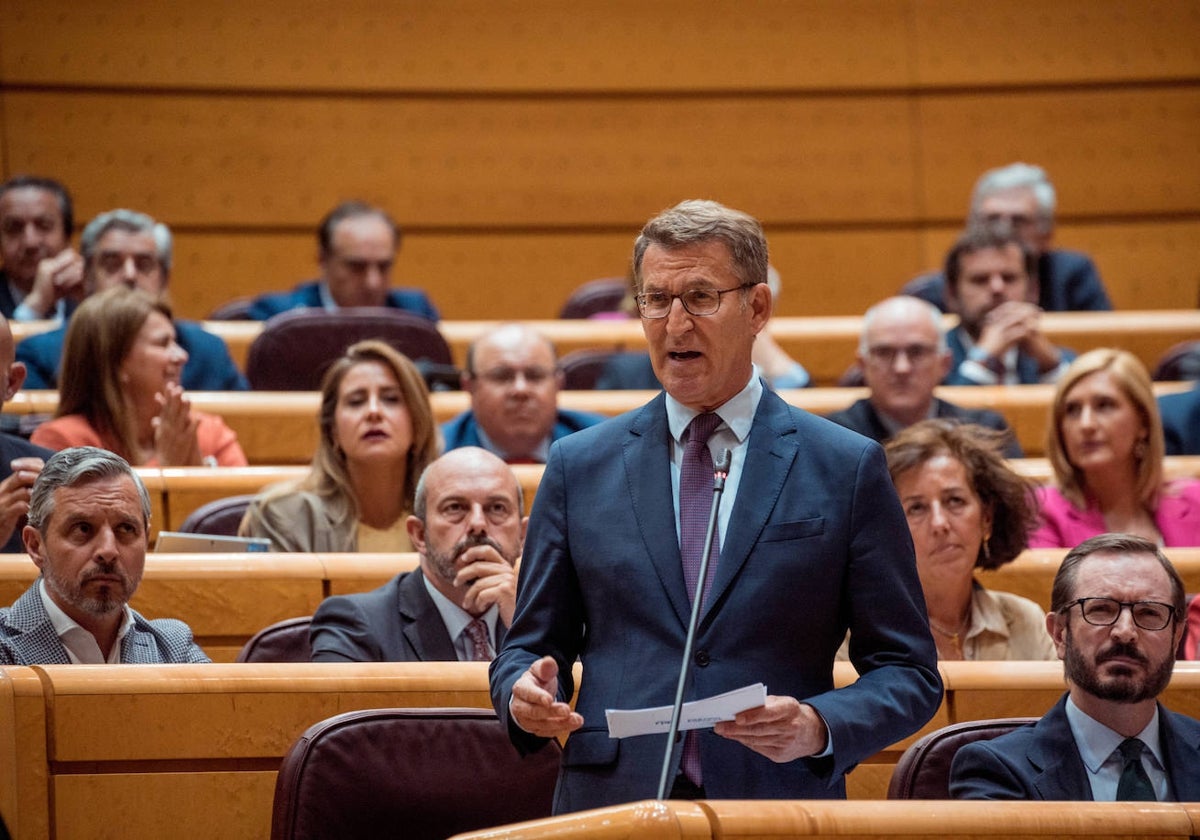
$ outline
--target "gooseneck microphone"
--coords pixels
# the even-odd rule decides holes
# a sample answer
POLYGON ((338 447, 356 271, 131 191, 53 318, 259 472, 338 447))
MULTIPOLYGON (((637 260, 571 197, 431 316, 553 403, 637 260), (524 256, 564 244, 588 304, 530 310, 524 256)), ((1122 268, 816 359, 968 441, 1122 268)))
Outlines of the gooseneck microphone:
POLYGON ((714 467, 713 499, 702 552, 695 592, 693 593, 692 604, 675 699, 670 719, 666 745, 657 796, 658 801, 665 798, 672 761, 673 748, 678 734, 683 699, 695 637, 696 628, 707 577, 711 551, 715 537, 720 502, 732 458, 730 450, 724 448, 714 467))

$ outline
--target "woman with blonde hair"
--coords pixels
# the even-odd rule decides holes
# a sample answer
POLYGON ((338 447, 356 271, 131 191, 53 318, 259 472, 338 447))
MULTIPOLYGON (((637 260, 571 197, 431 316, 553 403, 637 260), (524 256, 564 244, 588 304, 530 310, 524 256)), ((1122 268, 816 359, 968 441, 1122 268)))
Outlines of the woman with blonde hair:
POLYGON ((88 444, 115 452, 134 465, 157 466, 245 466, 247 461, 234 433, 220 417, 193 410, 179 381, 189 354, 178 345, 170 307, 143 291, 120 286, 87 297, 71 316, 65 339, 59 387, 59 404, 54 419, 42 424, 31 436, 32 442, 56 450, 88 444))
POLYGON ((369 340, 353 344, 327 371, 322 382, 319 421, 320 439, 307 477, 269 488, 253 501, 238 530, 243 536, 268 537, 276 550, 295 552, 413 551, 405 523, 412 510, 417 482, 424 468, 438 456, 439 440, 426 385, 412 362, 383 341, 369 340))
POLYGON ((1055 486, 1039 487, 1040 523, 1030 538, 1031 547, 1072 547, 1090 537, 1107 532, 1130 532, 1165 546, 1200 546, 1200 481, 1193 479, 1163 481, 1164 438, 1151 379, 1143 364, 1128 351, 1102 347, 1079 356, 1058 381, 1052 405, 1046 450, 1054 472, 1055 486))

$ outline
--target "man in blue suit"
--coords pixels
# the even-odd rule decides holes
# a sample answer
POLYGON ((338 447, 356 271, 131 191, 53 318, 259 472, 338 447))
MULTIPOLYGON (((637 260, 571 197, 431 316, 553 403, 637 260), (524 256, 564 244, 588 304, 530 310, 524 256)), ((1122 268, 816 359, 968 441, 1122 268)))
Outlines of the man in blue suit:
POLYGON ((400 245, 400 230, 386 210, 358 201, 348 201, 337 205, 321 222, 317 232, 321 278, 296 285, 291 291, 260 295, 252 303, 247 316, 253 320, 265 320, 284 311, 299 308, 389 307, 411 312, 434 321, 438 321, 438 312, 423 290, 412 288, 390 288, 392 267, 400 245))
MULTIPOLYGON (((1094 263, 1085 253, 1052 248, 1055 223, 1056 191, 1042 167, 1021 163, 1012 164, 989 170, 978 179, 972 193, 967 225, 1005 222, 1015 229, 1036 259, 1029 296, 1045 311, 1111 311, 1112 306, 1094 263)), ((935 272, 917 277, 904 287, 904 292, 917 296, 948 312, 944 272, 935 272)))
POLYGON ((1194 387, 1186 392, 1161 396, 1158 401, 1165 441, 1167 455, 1200 455, 1200 380, 1194 387))
MULTIPOLYGON (((157 297, 166 295, 173 260, 171 232, 167 226, 142 213, 125 209, 116 209, 100 214, 90 221, 81 234, 80 249, 84 262, 84 279, 88 294, 121 285, 137 288, 157 297)), ((187 390, 231 391, 248 389, 248 383, 233 361, 223 340, 192 321, 174 320, 178 344, 189 354, 180 383, 187 390)), ((56 389, 67 326, 61 327, 29 337, 17 345, 16 358, 27 368, 26 389, 56 389)))
POLYGON ((595 425, 604 419, 603 415, 557 408, 557 395, 563 384, 563 376, 557 365, 555 349, 548 339, 523 324, 509 323, 485 333, 470 345, 461 381, 463 389, 470 394, 471 408, 442 425, 445 451, 466 446, 478 446, 494 453, 509 463, 545 463, 551 443, 581 429, 595 425))
POLYGON ((660 735, 610 739, 604 711, 669 705, 673 698, 692 600, 683 563, 701 554, 690 523, 702 505, 705 521, 712 498, 683 480, 708 453, 714 463, 726 448, 732 455, 685 700, 702 698, 761 681, 770 691, 765 704, 682 739, 671 755, 672 798, 824 798, 845 796, 844 774, 859 762, 917 730, 939 707, 941 685, 906 523, 877 443, 789 405, 752 375, 752 347, 771 314, 766 240, 756 219, 709 201, 687 201, 651 219, 636 242, 633 261, 639 309, 656 373, 666 391, 642 407, 553 444, 531 517, 520 573, 514 622, 490 674, 493 702, 518 749, 528 752, 569 731, 553 809, 572 811, 655 796, 666 743, 660 735), (835 690, 831 663, 848 629, 859 680, 835 690), (693 420, 712 431, 705 444, 685 450, 693 420), (579 656, 585 676, 572 712, 572 665, 579 656), (688 523, 681 550, 680 510, 688 523))
POLYGON ((1156 700, 1169 683, 1180 638, 1184 632, 1185 594, 1181 577, 1155 543, 1129 534, 1110 533, 1088 539, 1067 553, 1054 579, 1047 625, 1063 663, 1069 691, 1039 722, 991 740, 972 743, 959 750, 952 762, 950 788, 954 798, 989 799, 1200 801, 1200 721, 1167 710, 1156 700))
POLYGON ((953 245, 946 258, 947 297, 951 310, 959 315, 960 323, 946 335, 952 358, 951 368, 942 385, 975 385, 1052 383, 1060 377, 1075 355, 1069 350, 1053 345, 1041 329, 1041 307, 1028 301, 1034 258, 1012 227, 999 223, 968 228, 953 245))

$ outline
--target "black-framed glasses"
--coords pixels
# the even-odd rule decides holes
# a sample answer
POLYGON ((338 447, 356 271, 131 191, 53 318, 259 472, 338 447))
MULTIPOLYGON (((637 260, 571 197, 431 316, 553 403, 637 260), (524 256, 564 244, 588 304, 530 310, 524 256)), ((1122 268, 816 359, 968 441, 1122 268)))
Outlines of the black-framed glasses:
POLYGON ((1175 614, 1174 606, 1165 603, 1149 601, 1123 602, 1111 598, 1101 597, 1079 598, 1062 608, 1064 613, 1078 604, 1081 614, 1086 622, 1095 626, 1110 626, 1116 623, 1123 609, 1129 608, 1132 619, 1137 626, 1145 630, 1154 631, 1165 629, 1171 622, 1175 614))
POLYGON ((743 284, 734 288, 721 290, 705 288, 694 288, 677 295, 664 292, 648 292, 637 295, 635 299, 642 318, 659 319, 667 317, 676 298, 680 300, 686 312, 694 316, 709 316, 715 314, 720 307, 722 294, 748 289, 755 284, 743 284))

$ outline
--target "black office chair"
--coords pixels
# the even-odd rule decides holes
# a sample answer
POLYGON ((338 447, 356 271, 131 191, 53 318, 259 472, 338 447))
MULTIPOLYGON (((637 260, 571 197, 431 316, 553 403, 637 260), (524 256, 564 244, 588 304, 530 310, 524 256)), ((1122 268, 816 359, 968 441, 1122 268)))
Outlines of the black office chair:
POLYGON ((890 781, 887 795, 887 799, 950 799, 949 784, 951 763, 958 749, 970 742, 991 739, 1038 720, 1035 716, 962 722, 944 727, 922 737, 907 748, 897 763, 890 781))
POLYGON ((239 652, 235 662, 309 662, 311 658, 311 646, 309 640, 309 630, 312 616, 304 616, 280 621, 260 630, 249 639, 239 652))
POLYGON ((181 532, 222 536, 237 536, 238 527, 250 503, 256 497, 251 494, 227 497, 203 504, 188 515, 179 528, 181 532))
POLYGON ((581 349, 566 354, 559 360, 559 367, 564 376, 564 390, 592 390, 615 351, 605 350, 581 349))
POLYGON ((576 319, 587 318, 598 313, 620 311, 622 303, 629 290, 629 281, 623 277, 608 277, 586 282, 577 287, 563 304, 559 314, 559 319, 576 319))

